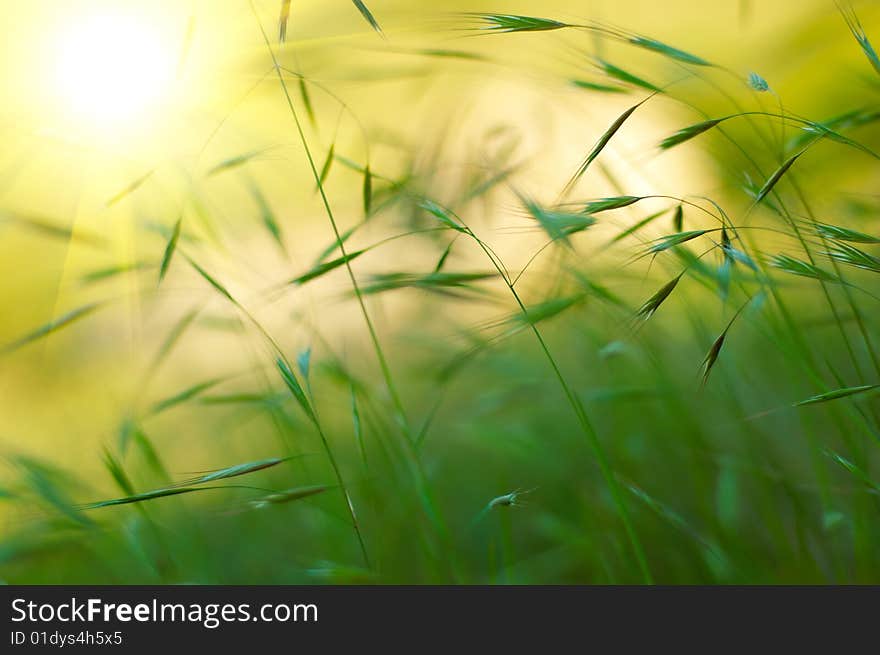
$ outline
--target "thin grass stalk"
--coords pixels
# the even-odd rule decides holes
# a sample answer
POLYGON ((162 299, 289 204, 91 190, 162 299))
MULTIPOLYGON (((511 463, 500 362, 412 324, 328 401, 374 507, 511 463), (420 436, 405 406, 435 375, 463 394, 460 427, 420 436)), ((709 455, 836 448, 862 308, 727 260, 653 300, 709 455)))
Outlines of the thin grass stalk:
POLYGON ((528 311, 510 279, 503 265, 492 251, 466 224, 464 228, 490 260, 503 280, 536 338, 542 351, 549 363, 569 403, 574 411, 581 428, 588 440, 594 453, 602 475, 611 495, 618 515, 623 525, 645 584, 653 584, 653 579, 643 547, 633 525, 616 477, 612 470, 607 456, 595 430, 580 400, 568 384, 539 329, 529 318, 528 311))
MULTIPOLYGON (((779 118, 777 114, 761 111, 744 111, 737 101, 728 94, 715 83, 701 75, 694 73, 699 78, 714 88, 730 101, 737 113, 724 117, 723 120, 736 117, 745 117, 747 122, 767 147, 771 147, 752 120, 752 116, 764 116, 774 118, 779 118)), ((849 355, 859 376, 863 378, 854 349, 844 328, 838 312, 824 281, 820 281, 827 302, 843 339, 849 355)), ((808 245, 775 187, 771 193, 782 211, 787 222, 793 231, 810 262, 815 263, 808 245)), ((719 132, 740 151, 762 179, 767 178, 756 161, 741 144, 725 132, 722 128, 718 127, 719 132)), ((785 308, 780 297, 771 284, 771 293, 794 333, 800 336, 791 316, 785 308)), ((804 342, 801 350, 809 356, 809 349, 804 342)), ((797 119, 801 123, 805 124, 810 122, 797 119)))
MULTIPOLYGON (((251 2, 252 11, 253 10, 271 58, 288 107, 293 119, 311 171, 313 176, 340 253, 343 258, 347 258, 348 254, 326 192, 300 120, 273 48, 251 2)), ((367 309, 356 278, 349 262, 345 261, 344 265, 361 311, 379 364, 395 410, 407 435, 410 431, 407 417, 374 325, 367 309)))
MULTIPOLYGON (((349 491, 328 441, 322 425, 315 414, 309 416, 317 431, 340 488, 345 498, 354 530, 365 562, 369 569, 370 562, 365 543, 351 499, 349 491)), ((278 358, 290 371, 294 370, 291 366, 278 343, 258 320, 237 300, 223 287, 192 260, 187 257, 194 268, 214 286, 217 291, 231 302, 265 338, 278 358)))
MULTIPOLYGON (((739 103, 719 86, 699 73, 693 73, 715 89, 731 102, 737 114, 724 117, 723 121, 737 116, 744 117, 759 138, 767 147, 771 147, 762 133, 754 123, 753 116, 764 116, 770 118, 782 118, 784 127, 785 114, 777 115, 771 112, 759 111, 744 111, 739 103)), ((844 328, 838 312, 825 282, 820 280, 823 292, 845 344, 856 371, 860 378, 864 380, 853 346, 844 328)), ((772 193, 784 213, 789 224, 811 263, 815 263, 808 246, 775 188, 772 193)), ((876 370, 880 373, 876 354, 871 346, 858 312, 855 308, 849 289, 846 289, 847 298, 859 324, 859 328, 869 348, 876 370)), ((762 179, 766 179, 757 163, 737 141, 725 133, 725 137, 739 148, 760 175, 762 179)), ((790 117, 802 124, 807 125, 813 123, 798 118, 790 117)), ((805 200, 799 188, 795 186, 797 192, 806 208, 805 200)), ((835 261, 834 266, 838 268, 835 261)))
MULTIPOLYGON (((853 313, 858 328, 864 341, 876 373, 880 376, 880 360, 867 331, 862 314, 855 302, 848 284, 845 283, 841 285, 848 304, 853 313)), ((816 217, 809 204, 801 187, 797 182, 796 176, 792 175, 790 181, 813 226, 818 224, 816 217)), ((835 273, 840 279, 846 281, 837 259, 831 256, 830 261, 835 273)), ((816 230, 825 249, 829 248, 827 239, 821 231, 816 230)))
MULTIPOLYGON (((426 509, 435 527, 445 541, 449 541, 449 537, 439 518, 438 512, 428 490, 427 477, 422 466, 419 455, 412 436, 412 431, 383 349, 365 303, 358 283, 350 264, 347 260, 344 265, 361 312, 400 426, 404 432, 404 446, 416 475, 416 481, 420 492, 420 496, 426 504, 426 509)), ((271 58, 289 110, 294 121, 299 139, 302 145, 326 214, 342 257, 347 257, 347 251, 313 156, 274 50, 252 1, 250 5, 271 58)))

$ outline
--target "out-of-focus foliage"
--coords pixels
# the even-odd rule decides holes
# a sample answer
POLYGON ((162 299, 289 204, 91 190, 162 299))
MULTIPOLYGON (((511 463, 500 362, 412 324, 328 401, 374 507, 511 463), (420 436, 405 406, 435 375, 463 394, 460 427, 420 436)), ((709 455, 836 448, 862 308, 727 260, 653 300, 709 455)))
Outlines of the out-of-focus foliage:
POLYGON ((880 39, 880 12, 874 4, 728 1, 695 10, 693 2, 502 2, 282 2, 72 2, 7 4, 0 13, 12 30, 4 57, 0 221, 0 580, 25 583, 860 583, 880 581, 880 411, 879 294, 880 254, 880 82, 875 45, 880 39), (126 43, 160 45, 132 78, 69 65, 82 32, 98 40, 97 61, 132 58, 126 43))

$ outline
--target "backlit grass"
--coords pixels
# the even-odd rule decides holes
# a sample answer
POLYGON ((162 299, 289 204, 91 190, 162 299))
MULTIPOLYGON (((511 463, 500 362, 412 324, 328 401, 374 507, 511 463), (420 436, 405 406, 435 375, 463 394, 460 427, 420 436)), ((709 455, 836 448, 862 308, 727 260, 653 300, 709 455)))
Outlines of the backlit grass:
MULTIPOLYGON (((660 36, 627 29, 627 15, 571 17, 585 9, 518 2, 514 12, 337 0, 301 9, 288 1, 253 0, 233 9, 203 6, 184 21, 177 74, 181 102, 134 133, 85 137, 72 126, 65 139, 19 128, 4 162, 1 364, 3 476, 0 480, 0 579, 14 583, 877 583, 880 530, 880 424, 878 155, 878 13, 871 7, 832 5, 803 18, 776 18, 788 33, 761 32, 761 9, 728 8, 762 47, 735 53, 676 28, 672 9, 660 36), (822 43, 838 78, 833 89, 801 71, 798 39, 822 43), (217 50, 212 31, 224 19, 242 41, 217 50), (346 29, 328 35, 333 19, 346 29)), ((709 36, 725 29, 721 14, 701 27, 709 36)))

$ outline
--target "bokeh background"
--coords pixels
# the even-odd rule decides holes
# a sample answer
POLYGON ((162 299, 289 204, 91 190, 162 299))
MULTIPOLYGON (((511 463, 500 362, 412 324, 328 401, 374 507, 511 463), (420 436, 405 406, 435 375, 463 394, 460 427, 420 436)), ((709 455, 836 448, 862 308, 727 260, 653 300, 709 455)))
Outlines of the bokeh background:
MULTIPOLYGON (((819 222, 878 237, 876 130, 880 78, 834 2, 571 2, 367 2, 381 35, 349 0, 293 1, 284 43, 279 43, 279 0, 71 2, 4 3, 0 176, 0 392, 0 579, 15 583, 285 583, 289 582, 468 583, 858 583, 878 581, 878 419, 876 341, 878 263, 875 243, 842 240, 869 254, 861 265, 830 258, 814 227, 819 222), (518 279, 516 286, 562 375, 594 426, 614 482, 610 485, 533 331, 483 249, 423 208, 428 199, 470 226, 518 279), (492 33, 474 12, 528 15, 577 24, 598 22, 710 60, 705 67, 580 29, 492 33), (396 388, 389 390, 344 265, 297 285, 289 282, 340 255, 303 144, 307 144, 348 251, 368 250, 351 262, 396 388), (553 244, 522 199, 574 213, 591 199, 651 195, 628 207, 596 214, 594 226, 553 244), (82 504, 129 496, 236 464, 290 457, 266 469, 222 480, 228 487, 91 509, 82 504), (590 149, 623 112, 646 97, 568 194, 562 190, 590 149), (281 378, 275 346, 287 357, 319 417, 322 436, 281 378), (657 144, 685 125, 751 111, 667 152, 657 144), (719 239, 719 206, 723 211, 749 264, 726 261, 719 239), (810 145, 765 203, 755 204, 755 193, 789 156, 810 145), (805 246, 829 279, 772 266, 778 254, 804 259, 805 246), (424 277, 439 267, 449 274, 486 274, 445 288, 436 276, 402 288, 400 274, 424 277), (684 270, 677 287, 648 320, 636 315, 642 303, 684 270), (701 229, 717 231, 640 258, 665 235, 701 229), (799 119, 823 122, 853 141, 814 138, 799 119), (700 365, 727 325, 730 330, 705 386, 700 365), (261 503, 268 493, 326 485, 321 494, 261 503), (793 406, 816 395, 863 387, 834 400, 793 406), (628 516, 645 561, 640 562, 621 513, 628 516), (639 79, 609 76, 603 60, 639 79), (764 92, 747 82, 752 71, 770 86, 764 92), (684 198, 682 226, 673 218, 684 198)), ((880 41, 880 10, 868 1, 852 5, 869 40, 880 41)))

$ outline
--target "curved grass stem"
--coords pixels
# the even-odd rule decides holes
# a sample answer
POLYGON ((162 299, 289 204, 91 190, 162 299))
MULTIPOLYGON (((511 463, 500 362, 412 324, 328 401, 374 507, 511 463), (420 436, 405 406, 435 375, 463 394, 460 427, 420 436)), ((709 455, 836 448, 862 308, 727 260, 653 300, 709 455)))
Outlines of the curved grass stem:
POLYGON ((622 523, 645 584, 653 584, 653 579, 642 544, 635 530, 617 480, 597 433, 584 408, 582 402, 571 388, 538 327, 529 317, 528 311, 502 263, 495 253, 469 227, 465 226, 466 234, 472 238, 491 261, 507 287, 534 335, 539 345, 575 414, 582 431, 586 436, 595 456, 605 483, 611 495, 617 513, 622 523))
POLYGON ((340 253, 346 260, 344 265, 361 313, 400 427, 404 435, 404 450, 414 475, 419 494, 429 518, 442 539, 448 543, 450 539, 431 496, 427 481, 414 440, 411 427, 389 366, 388 361, 374 325, 366 306, 363 295, 347 256, 347 250, 318 169, 309 145, 300 119, 273 47, 252 2, 250 6, 272 60, 275 71, 307 160, 340 253))

